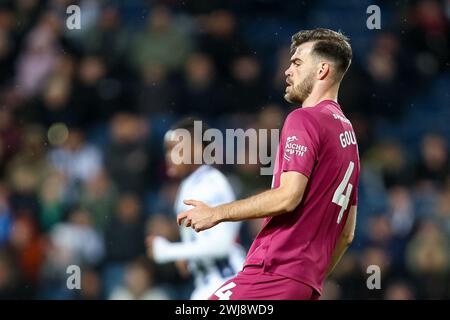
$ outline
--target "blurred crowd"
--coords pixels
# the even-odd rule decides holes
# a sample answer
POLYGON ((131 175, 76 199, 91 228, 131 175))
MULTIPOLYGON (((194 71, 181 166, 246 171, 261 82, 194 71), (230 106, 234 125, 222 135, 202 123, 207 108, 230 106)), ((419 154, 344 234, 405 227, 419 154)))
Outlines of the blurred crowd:
MULTIPOLYGON (((263 0, 240 1, 162 0, 158 1, 36 0, 1 0, 0 5, 0 298, 51 299, 187 299, 192 289, 191 276, 174 264, 157 265, 146 258, 144 240, 146 235, 161 235, 173 241, 180 240, 172 206, 179 184, 165 176, 163 136, 175 121, 187 115, 201 116, 212 128, 278 129, 293 108, 282 99, 285 86, 284 70, 288 67, 290 36, 296 31, 310 27, 327 27, 327 21, 343 10, 362 17, 363 24, 342 21, 354 47, 354 60, 341 89, 340 104, 356 130, 362 164, 357 232, 354 243, 325 286, 323 299, 450 299, 450 162, 448 149, 450 112, 450 1, 425 0, 388 2, 376 1, 383 10, 382 30, 367 30, 365 24, 367 1, 349 1, 345 5, 328 0, 310 2, 263 0), (68 30, 66 8, 74 3, 81 7, 81 30, 68 30), (381 290, 369 290, 366 285, 369 265, 378 265, 381 270, 381 290), (66 283, 70 264, 81 267, 81 290, 68 290, 66 283)), ((270 188, 271 176, 261 176, 258 164, 219 166, 229 178, 239 198, 270 188)), ((240 241, 248 249, 262 222, 256 220, 243 224, 240 241)))

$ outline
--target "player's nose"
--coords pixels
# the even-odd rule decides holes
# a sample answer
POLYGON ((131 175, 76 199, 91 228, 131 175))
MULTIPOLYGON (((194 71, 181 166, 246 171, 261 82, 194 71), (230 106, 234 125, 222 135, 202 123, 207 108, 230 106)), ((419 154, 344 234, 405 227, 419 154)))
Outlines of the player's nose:
POLYGON ((286 69, 284 74, 288 77, 291 75, 291 68, 290 67, 286 69))

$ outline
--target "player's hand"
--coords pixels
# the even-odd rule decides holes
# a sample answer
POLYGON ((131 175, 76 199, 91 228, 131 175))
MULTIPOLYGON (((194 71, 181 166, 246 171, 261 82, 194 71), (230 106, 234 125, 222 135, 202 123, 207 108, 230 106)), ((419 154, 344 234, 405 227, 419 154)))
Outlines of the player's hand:
POLYGON ((183 202, 187 205, 195 206, 194 208, 184 212, 180 213, 177 218, 178 225, 181 225, 183 220, 186 219, 185 223, 185 227, 191 227, 197 232, 199 232, 210 228, 214 226, 219 222, 216 218, 215 209, 206 205, 206 204, 200 201, 192 200, 184 200, 183 202))

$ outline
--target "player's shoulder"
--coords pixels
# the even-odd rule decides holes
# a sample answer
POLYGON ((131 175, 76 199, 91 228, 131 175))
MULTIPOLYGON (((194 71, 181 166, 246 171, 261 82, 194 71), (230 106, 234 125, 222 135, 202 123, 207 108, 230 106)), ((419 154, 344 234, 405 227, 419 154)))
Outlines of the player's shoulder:
POLYGON ((288 113, 285 119, 285 124, 295 122, 303 118, 305 113, 304 114, 304 110, 301 108, 296 108, 288 113))
POLYGON ((332 100, 326 100, 322 101, 314 107, 298 108, 290 112, 286 118, 286 121, 291 122, 300 122, 306 123, 310 122, 315 125, 320 125, 324 123, 324 121, 338 119, 349 124, 351 123, 346 117, 342 111, 340 105, 336 102, 332 100))
POLYGON ((307 108, 303 108, 299 107, 289 112, 287 116, 287 119, 291 118, 295 118, 304 116, 308 116, 307 108))
POLYGON ((317 112, 314 110, 310 110, 315 108, 299 108, 292 110, 286 117, 285 121, 285 125, 290 126, 288 127, 295 126, 304 126, 317 127, 319 123, 317 116, 317 112))
MULTIPOLYGON (((213 181, 222 191, 222 192, 226 192, 230 194, 234 194, 234 193, 229 180, 225 174, 218 169, 214 167, 209 167, 211 168, 209 172, 210 177, 212 182, 213 181)), ((207 183, 209 183, 208 180, 207 183)))
POLYGON ((190 183, 196 185, 205 185, 210 187, 211 185, 218 186, 225 186, 229 185, 228 180, 224 174, 221 171, 214 167, 209 165, 203 165, 194 172, 190 178, 190 183))
POLYGON ((214 179, 212 180, 223 182, 227 182, 227 178, 226 177, 221 171, 214 167, 209 165, 205 165, 206 169, 205 171, 205 175, 203 175, 203 179, 207 180, 214 179))
POLYGON ((208 165, 203 165, 189 177, 189 182, 182 187, 190 193, 194 193, 198 199, 207 203, 210 205, 216 205, 232 201, 236 198, 233 189, 226 176, 218 169, 208 165))

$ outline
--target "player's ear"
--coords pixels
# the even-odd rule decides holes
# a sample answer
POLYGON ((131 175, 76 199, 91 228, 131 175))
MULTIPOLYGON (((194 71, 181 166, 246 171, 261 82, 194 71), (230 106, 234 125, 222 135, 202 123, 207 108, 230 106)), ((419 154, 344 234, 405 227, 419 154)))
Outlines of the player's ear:
POLYGON ((319 68, 317 74, 317 75, 318 80, 323 80, 328 75, 330 71, 330 67, 329 63, 325 62, 320 62, 319 64, 319 68))

